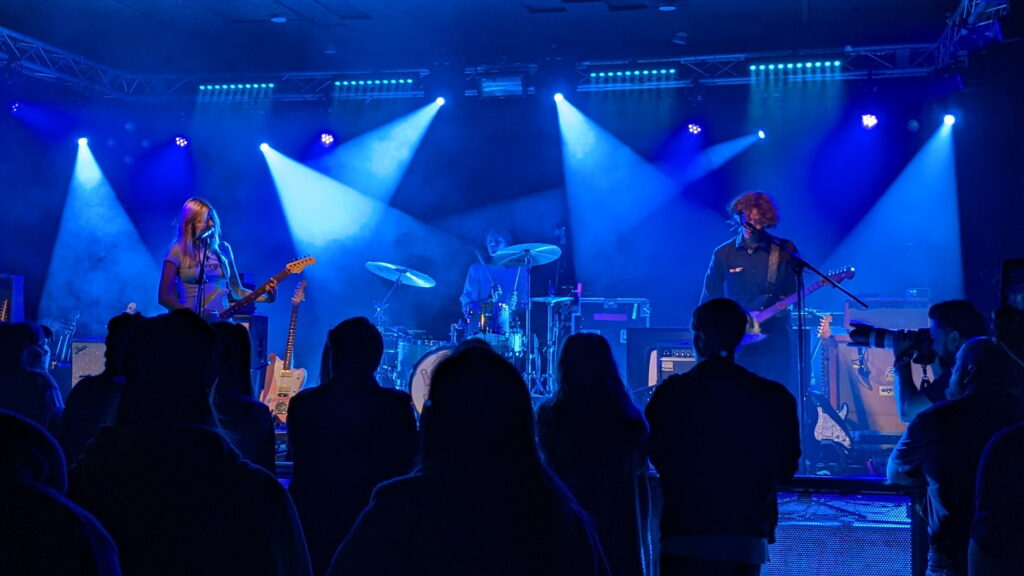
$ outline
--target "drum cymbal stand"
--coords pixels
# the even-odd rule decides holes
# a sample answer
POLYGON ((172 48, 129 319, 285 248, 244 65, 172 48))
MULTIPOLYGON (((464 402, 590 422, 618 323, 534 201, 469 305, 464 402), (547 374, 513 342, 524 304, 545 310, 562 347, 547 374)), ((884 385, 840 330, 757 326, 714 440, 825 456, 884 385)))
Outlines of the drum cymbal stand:
POLYGON ((532 300, 529 295, 532 287, 532 276, 533 256, 531 250, 525 249, 523 256, 525 261, 526 275, 526 318, 524 340, 525 338, 527 364, 526 371, 523 376, 532 396, 547 396, 550 392, 548 387, 549 383, 535 371, 535 351, 532 332, 532 300))

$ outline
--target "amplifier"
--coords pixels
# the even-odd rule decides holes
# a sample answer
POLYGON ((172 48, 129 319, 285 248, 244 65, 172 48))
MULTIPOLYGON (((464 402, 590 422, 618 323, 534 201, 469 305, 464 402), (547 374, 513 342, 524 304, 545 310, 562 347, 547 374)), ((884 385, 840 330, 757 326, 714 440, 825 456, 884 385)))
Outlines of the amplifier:
POLYGON ((0 313, 1 311, 0 320, 13 323, 24 321, 24 277, 19 275, 0 274, 0 313))
POLYGON ((101 374, 105 367, 105 341, 97 339, 82 339, 71 341, 71 387, 75 386, 83 377, 101 374))
POLYGON ((250 365, 253 370, 257 370, 266 367, 268 363, 268 350, 267 346, 268 336, 268 317, 260 315, 240 315, 234 317, 235 322, 244 326, 248 331, 250 339, 251 352, 250 365))
POLYGON ((648 370, 648 386, 655 386, 659 384, 666 378, 674 374, 682 374, 688 372, 698 362, 693 347, 668 346, 659 346, 650 352, 648 370))

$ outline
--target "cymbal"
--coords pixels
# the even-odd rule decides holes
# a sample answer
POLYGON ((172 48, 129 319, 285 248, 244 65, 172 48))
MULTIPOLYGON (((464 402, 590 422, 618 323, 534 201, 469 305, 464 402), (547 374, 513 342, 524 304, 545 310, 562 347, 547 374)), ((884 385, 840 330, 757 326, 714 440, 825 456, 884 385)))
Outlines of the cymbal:
POLYGON ((398 282, 403 285, 425 288, 436 286, 436 281, 428 275, 424 273, 401 266, 384 262, 380 262, 370 261, 365 264, 366 268, 371 272, 385 279, 398 282))
POLYGON ((546 264, 559 258, 561 254, 561 249, 554 245, 538 243, 526 243, 509 246, 498 251, 493 255, 495 261, 504 266, 521 266, 526 265, 528 256, 531 266, 536 266, 546 264))
POLYGON ((550 296, 546 297, 537 297, 531 298, 532 302, 548 304, 549 305, 553 305, 567 302, 571 302, 573 299, 572 297, 564 296, 560 297, 556 296, 550 296))

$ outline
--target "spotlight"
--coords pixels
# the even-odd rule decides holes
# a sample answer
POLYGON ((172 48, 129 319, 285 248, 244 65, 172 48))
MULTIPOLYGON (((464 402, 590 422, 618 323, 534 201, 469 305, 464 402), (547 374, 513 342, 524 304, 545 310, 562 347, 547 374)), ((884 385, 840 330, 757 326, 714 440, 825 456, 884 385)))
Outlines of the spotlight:
POLYGON ((16 114, 20 111, 21 103, 19 102, 15 102, 10 105, 10 113, 12 114, 16 114))
POLYGON ((559 92, 560 93, 555 93, 553 97, 554 101, 559 102, 563 102, 564 98, 563 94, 559 92))
POLYGON ((874 128, 878 124, 878 120, 876 116, 872 114, 862 114, 861 117, 861 121, 862 127, 869 130, 874 128))
POLYGON ((952 126, 956 121, 956 119, 954 115, 950 114, 946 114, 943 119, 944 124, 948 126, 952 126))
POLYGON ((702 131, 702 127, 695 123, 688 124, 688 129, 689 133, 693 135, 699 135, 702 131))
POLYGON ((759 130, 757 133, 758 138, 763 140, 764 139, 766 138, 766 134, 764 130, 759 130))
POLYGON ((436 97, 435 103, 439 106, 443 106, 445 103, 445 99, 442 97, 438 97, 437 99, 436 97))
POLYGON ((335 138, 333 134, 325 131, 321 133, 320 138, 321 145, 326 148, 331 146, 334 142, 335 138))
POLYGON ((82 137, 78 139, 78 144, 81 146, 85 146, 89 143, 88 142, 87 138, 83 137, 82 137))
POLYGON ((262 152, 267 152, 270 148, 268 144, 266 143, 261 143, 259 147, 262 152))
POLYGON ((182 148, 186 147, 189 143, 188 139, 186 137, 182 136, 176 136, 175 139, 175 143, 178 147, 182 147, 182 148))

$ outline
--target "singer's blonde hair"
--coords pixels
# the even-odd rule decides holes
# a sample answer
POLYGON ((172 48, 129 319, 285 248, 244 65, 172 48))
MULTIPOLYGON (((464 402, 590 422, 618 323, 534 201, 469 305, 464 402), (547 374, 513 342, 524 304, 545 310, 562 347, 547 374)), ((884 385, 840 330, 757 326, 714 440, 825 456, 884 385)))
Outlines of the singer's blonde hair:
POLYGON ((219 253, 221 226, 217 213, 208 200, 197 197, 192 197, 185 201, 182 207, 178 225, 178 235, 175 243, 180 246, 182 254, 182 265, 188 267, 195 265, 199 261, 200 255, 198 245, 194 240, 198 227, 209 219, 213 222, 214 231, 210 238, 209 250, 215 254, 219 253))

